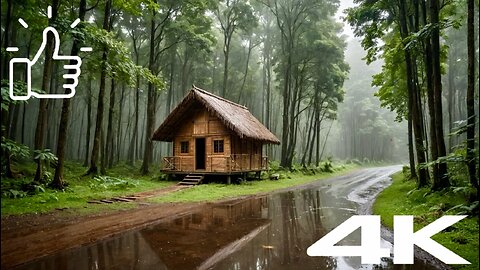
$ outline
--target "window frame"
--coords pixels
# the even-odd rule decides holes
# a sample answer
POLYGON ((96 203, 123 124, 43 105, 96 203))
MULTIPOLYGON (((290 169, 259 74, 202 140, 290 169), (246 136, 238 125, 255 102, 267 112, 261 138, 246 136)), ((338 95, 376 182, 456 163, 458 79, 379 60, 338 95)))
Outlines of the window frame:
POLYGON ((221 154, 225 153, 225 149, 224 145, 225 145, 224 141, 226 140, 222 139, 213 139, 213 144, 212 142, 213 149, 213 153, 216 154, 221 154))
POLYGON ((187 140, 183 140, 185 141, 180 141, 180 154, 188 154, 189 152, 189 141, 187 140), (185 147, 187 148, 184 148, 185 147))

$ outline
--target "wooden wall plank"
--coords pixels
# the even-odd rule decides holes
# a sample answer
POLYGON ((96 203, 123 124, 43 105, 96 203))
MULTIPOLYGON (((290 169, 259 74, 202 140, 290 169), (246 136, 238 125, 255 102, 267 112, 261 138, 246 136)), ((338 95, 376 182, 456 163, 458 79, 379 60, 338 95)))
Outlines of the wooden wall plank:
POLYGON ((251 140, 243 140, 224 126, 222 122, 214 115, 210 113, 205 109, 200 108, 194 112, 194 116, 180 126, 173 142, 175 156, 179 157, 178 168, 186 172, 195 172, 195 138, 205 138, 206 166, 206 172, 229 172, 231 163, 230 156, 234 155, 236 159, 236 169, 241 169, 247 171, 261 168, 262 156, 262 144, 251 140), (214 153, 214 149, 213 140, 224 140, 224 153, 214 153), (189 141, 189 153, 181 153, 181 141, 189 141))

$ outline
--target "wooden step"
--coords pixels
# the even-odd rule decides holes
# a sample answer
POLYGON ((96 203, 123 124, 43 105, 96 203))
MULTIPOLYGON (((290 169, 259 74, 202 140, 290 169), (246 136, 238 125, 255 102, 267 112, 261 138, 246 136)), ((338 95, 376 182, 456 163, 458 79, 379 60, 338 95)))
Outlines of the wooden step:
POLYGON ((115 202, 131 202, 140 198, 141 197, 139 197, 135 195, 130 195, 132 196, 128 196, 114 197, 108 199, 92 200, 91 200, 86 203, 95 204, 111 204, 115 202))
POLYGON ((190 175, 186 175, 183 180, 178 183, 178 185, 183 185, 192 186, 200 184, 200 182, 204 179, 204 175, 196 174, 188 174, 190 175))
POLYGON ((106 203, 110 204, 114 202, 106 199, 102 199, 104 200, 100 200, 100 202, 106 203))
POLYGON ((125 198, 121 197, 113 197, 112 200, 123 202, 130 202, 133 200, 125 198))
POLYGON ((183 182, 179 182, 178 185, 187 186, 193 186, 197 185, 197 183, 183 182))

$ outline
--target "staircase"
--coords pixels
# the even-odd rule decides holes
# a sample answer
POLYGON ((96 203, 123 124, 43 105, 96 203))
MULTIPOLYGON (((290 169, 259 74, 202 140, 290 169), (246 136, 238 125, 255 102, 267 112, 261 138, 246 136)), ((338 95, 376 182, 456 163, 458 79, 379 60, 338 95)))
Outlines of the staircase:
POLYGON ((188 174, 182 181, 177 184, 179 185, 183 185, 192 186, 200 184, 200 182, 204 179, 204 175, 198 174, 188 174))

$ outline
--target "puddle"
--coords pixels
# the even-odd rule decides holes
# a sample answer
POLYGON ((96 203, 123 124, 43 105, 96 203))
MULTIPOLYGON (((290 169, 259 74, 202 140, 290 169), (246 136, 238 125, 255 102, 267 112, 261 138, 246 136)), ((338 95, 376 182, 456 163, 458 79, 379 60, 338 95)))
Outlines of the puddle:
MULTIPOLYGON (((88 246, 72 249, 33 261, 17 269, 243 269, 403 269, 437 269, 419 261, 410 266, 392 265, 390 258, 385 259, 381 265, 361 265, 359 257, 309 257, 305 250, 313 243, 359 210, 359 201, 369 201, 367 194, 375 194, 369 188, 363 196, 360 186, 358 195, 350 193, 355 184, 350 181, 342 190, 340 178, 338 183, 326 183, 297 190, 219 204, 210 204, 201 211, 192 213, 134 231, 130 231, 116 237, 101 241, 88 246), (356 200, 347 200, 348 196, 356 200)), ((360 233, 354 233, 342 241, 342 244, 358 245, 360 241, 360 233)), ((392 246, 387 241, 383 241, 382 246, 392 246)))

